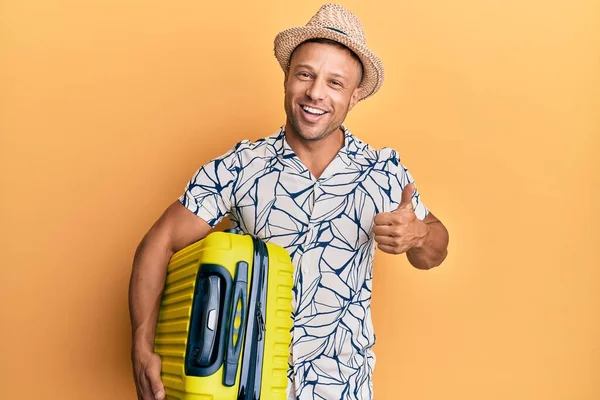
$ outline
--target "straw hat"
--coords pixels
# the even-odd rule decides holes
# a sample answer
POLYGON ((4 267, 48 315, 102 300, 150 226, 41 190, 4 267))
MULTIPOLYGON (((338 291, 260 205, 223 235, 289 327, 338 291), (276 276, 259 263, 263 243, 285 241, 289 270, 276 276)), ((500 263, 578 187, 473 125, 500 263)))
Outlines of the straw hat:
POLYGON ((296 47, 303 42, 310 39, 321 38, 333 40, 346 46, 354 52, 361 59, 363 66, 363 79, 360 86, 364 87, 360 100, 372 95, 379 89, 383 82, 384 74, 382 62, 367 46, 363 28, 357 16, 347 9, 337 4, 324 4, 305 26, 291 28, 280 32, 276 37, 274 43, 275 56, 285 73, 289 69, 291 54, 296 47))

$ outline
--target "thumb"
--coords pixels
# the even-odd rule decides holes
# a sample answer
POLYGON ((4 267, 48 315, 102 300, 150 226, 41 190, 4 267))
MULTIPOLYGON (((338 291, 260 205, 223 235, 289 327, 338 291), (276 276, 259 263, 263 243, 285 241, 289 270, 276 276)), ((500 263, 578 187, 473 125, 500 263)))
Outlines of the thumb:
POLYGON ((398 209, 400 209, 413 210, 412 197, 415 191, 415 187, 413 183, 408 183, 404 188, 402 192, 401 199, 398 209))
POLYGON ((154 354, 148 365, 146 369, 146 375, 150 384, 151 389, 154 396, 156 400, 161 400, 165 399, 165 392, 163 384, 161 380, 161 360, 159 355, 154 354))

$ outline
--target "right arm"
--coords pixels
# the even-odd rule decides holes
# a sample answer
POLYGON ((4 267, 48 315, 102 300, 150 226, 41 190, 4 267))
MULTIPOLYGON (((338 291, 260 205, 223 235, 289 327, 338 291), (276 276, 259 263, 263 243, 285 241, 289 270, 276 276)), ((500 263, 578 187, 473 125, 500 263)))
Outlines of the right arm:
POLYGON ((154 224, 141 241, 135 253, 129 287, 129 302, 132 331, 132 360, 137 390, 139 399, 165 399, 164 388, 160 379, 160 357, 154 353, 154 339, 159 311, 166 277, 166 268, 173 254, 183 248, 203 238, 210 232, 211 228, 209 224, 187 209, 179 201, 175 201, 154 224))
POLYGON ((198 170, 188 184, 182 196, 170 206, 145 235, 135 253, 129 288, 129 300, 132 331, 132 360, 136 387, 139 400, 157 400, 165 398, 165 390, 160 378, 161 362, 159 355, 154 352, 154 340, 159 312, 162 300, 168 263, 175 252, 205 237, 231 210, 232 190, 239 172, 237 150, 240 146, 236 145, 223 155, 207 163, 198 170))

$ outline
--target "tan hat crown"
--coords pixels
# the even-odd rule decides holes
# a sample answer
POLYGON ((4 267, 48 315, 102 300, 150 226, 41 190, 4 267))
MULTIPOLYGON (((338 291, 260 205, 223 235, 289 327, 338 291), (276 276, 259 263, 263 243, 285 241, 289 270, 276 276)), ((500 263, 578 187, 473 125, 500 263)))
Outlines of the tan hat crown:
POLYGON ((363 27, 357 16, 347 9, 340 5, 328 3, 322 6, 306 25, 285 30, 277 35, 274 42, 274 53, 281 67, 285 72, 289 68, 291 55, 296 47, 307 40, 320 38, 333 40, 347 47, 357 55, 363 64, 363 79, 360 85, 362 89, 360 101, 374 94, 381 87, 384 77, 383 65, 380 60, 367 46, 363 27))
POLYGON ((320 9, 318 13, 313 16, 307 24, 307 26, 312 26, 325 28, 334 30, 353 38, 359 42, 364 43, 367 41, 366 40, 362 25, 357 16, 339 5, 333 4, 326 4, 320 9))

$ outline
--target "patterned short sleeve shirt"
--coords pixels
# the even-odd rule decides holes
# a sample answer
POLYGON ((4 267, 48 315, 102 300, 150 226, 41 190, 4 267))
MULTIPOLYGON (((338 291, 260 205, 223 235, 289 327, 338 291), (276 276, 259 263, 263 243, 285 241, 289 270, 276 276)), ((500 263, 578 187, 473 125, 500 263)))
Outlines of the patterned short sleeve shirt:
MULTIPOLYGON (((345 145, 317 180, 288 145, 283 127, 274 135, 251 142, 247 140, 239 142, 225 154, 203 165, 193 176, 180 199, 184 206, 214 227, 226 215, 235 227, 283 247, 288 251, 295 267, 295 284, 293 292, 293 339, 290 354, 289 399, 368 400, 373 398, 372 376, 375 360, 372 348, 375 343, 371 314, 372 267, 375 250, 373 227, 375 214, 395 210, 399 205, 402 189, 413 180, 407 169, 401 164, 397 152, 388 148, 376 150, 360 140, 344 127, 345 145)), ((412 199, 416 216, 421 220, 429 213, 416 190, 412 199)))

